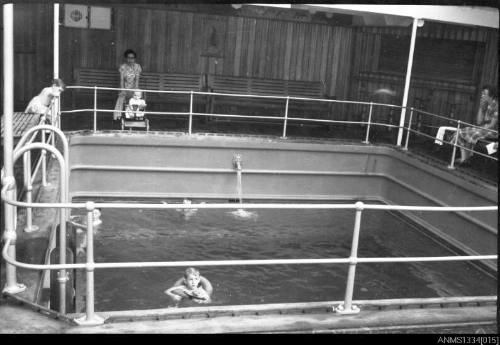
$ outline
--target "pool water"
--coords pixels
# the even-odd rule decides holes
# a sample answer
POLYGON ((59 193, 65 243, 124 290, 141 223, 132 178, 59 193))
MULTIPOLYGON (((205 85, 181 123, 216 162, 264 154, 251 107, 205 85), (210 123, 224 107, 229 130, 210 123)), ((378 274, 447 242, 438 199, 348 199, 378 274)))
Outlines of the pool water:
MULTIPOLYGON (((235 216, 230 210, 201 210, 189 215, 174 210, 102 209, 101 224, 95 235, 94 253, 96 262, 159 261, 255 259, 328 258, 344 258, 350 256, 355 210, 252 210, 254 216, 244 218, 235 216)), ((348 264, 310 265, 199 267, 201 275, 209 279, 214 288, 211 305, 231 305, 344 300, 348 264)), ((357 264, 353 299, 415 298, 457 296, 496 295, 497 278, 486 274, 468 262, 433 262, 429 263, 403 263, 357 264)), ((165 268, 97 269, 95 273, 95 310, 100 311, 162 308, 174 305, 164 293, 182 275, 185 268, 165 268)), ((457 255, 402 219, 389 212, 368 210, 363 212, 358 257, 435 256, 457 255)), ((83 262, 86 256, 80 252, 78 260, 83 262)), ((191 306, 188 302, 179 306, 191 306)))

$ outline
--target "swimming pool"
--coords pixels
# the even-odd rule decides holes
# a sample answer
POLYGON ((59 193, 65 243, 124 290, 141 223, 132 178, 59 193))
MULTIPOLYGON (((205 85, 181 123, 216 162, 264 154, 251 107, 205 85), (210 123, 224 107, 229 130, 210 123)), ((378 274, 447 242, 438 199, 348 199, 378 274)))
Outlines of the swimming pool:
MULTIPOLYGON (((95 232, 95 262, 160 261, 247 259, 330 258, 349 257, 355 216, 353 210, 253 210, 255 217, 238 218, 226 210, 199 209, 192 217, 174 210, 103 209, 101 218, 103 223, 95 232)), ((201 267, 201 274, 209 279, 214 286, 213 305, 232 305, 343 300, 348 264, 330 265, 300 265, 201 267)), ((354 299, 372 299, 491 295, 496 293, 497 277, 487 275, 468 262, 358 264, 357 270, 354 299)), ((164 308, 172 304, 163 292, 182 276, 183 268, 143 268, 139 269, 100 269, 95 272, 95 309, 100 311, 164 308)), ((455 254, 401 217, 389 212, 364 210, 362 219, 358 257, 425 256, 442 256, 455 254)), ((77 274, 77 311, 83 310, 84 271, 77 274)), ((80 252, 78 260, 83 262, 85 256, 80 252)))

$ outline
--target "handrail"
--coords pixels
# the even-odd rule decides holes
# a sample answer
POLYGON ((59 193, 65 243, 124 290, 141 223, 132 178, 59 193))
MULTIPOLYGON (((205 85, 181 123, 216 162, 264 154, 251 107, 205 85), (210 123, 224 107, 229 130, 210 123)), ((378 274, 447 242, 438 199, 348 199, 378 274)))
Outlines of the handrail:
MULTIPOLYGON (((346 258, 312 259, 290 259, 224 260, 178 261, 129 262, 101 263, 94 263, 90 266, 94 268, 124 268, 169 267, 184 267, 197 266, 201 267, 214 266, 245 266, 268 265, 312 264, 330 264, 353 263, 387 263, 452 261, 459 261, 494 260, 498 258, 498 255, 476 255, 474 256, 452 256, 430 257, 384 257, 346 258)), ((2 251, 2 255, 6 261, 18 267, 35 270, 85 269, 89 267, 88 263, 59 264, 32 264, 20 262, 8 256, 7 249, 12 239, 8 238, 2 251)))
MULTIPOLYGON (((427 138, 433 138, 420 130, 410 129, 411 125, 409 121, 406 127, 388 123, 372 122, 371 118, 373 106, 381 106, 389 108, 410 109, 410 121, 414 112, 456 122, 459 124, 482 129, 498 135, 498 131, 488 129, 465 122, 449 118, 407 106, 405 107, 393 104, 342 100, 319 98, 284 96, 254 95, 244 94, 214 92, 161 90, 133 89, 117 88, 92 86, 94 87, 74 85, 67 87, 71 89, 86 89, 94 91, 94 101, 97 94, 97 90, 113 90, 118 91, 123 90, 170 94, 184 94, 189 97, 189 112, 167 112, 147 111, 151 115, 172 115, 189 116, 188 134, 192 134, 192 116, 204 116, 228 118, 260 119, 271 120, 279 120, 283 121, 283 133, 282 138, 286 138, 286 126, 289 121, 295 121, 315 123, 336 124, 352 124, 367 125, 366 137, 363 143, 369 144, 369 134, 371 125, 393 128, 406 129, 407 133, 406 142, 404 150, 408 150, 409 136, 411 132, 427 138), (283 116, 277 115, 267 116, 224 114, 220 114, 197 112, 193 112, 193 95, 223 96, 232 97, 259 98, 276 99, 283 100, 285 105, 285 112, 283 116), (311 118, 288 117, 288 106, 290 100, 312 101, 321 102, 351 104, 370 106, 370 113, 368 121, 352 121, 334 120, 311 118)), ((94 103, 94 108, 59 111, 60 114, 65 113, 94 112, 94 133, 96 130, 96 116, 97 112, 110 113, 116 112, 116 110, 100 109, 94 103)), ((457 143, 449 143, 443 140, 439 140, 449 145, 453 145, 454 149, 452 153, 452 162, 447 168, 454 169, 453 165, 456 148, 458 147, 466 151, 472 152, 491 160, 498 161, 498 159, 469 148, 462 146, 457 143)), ((122 109, 121 114, 126 112, 122 109)))

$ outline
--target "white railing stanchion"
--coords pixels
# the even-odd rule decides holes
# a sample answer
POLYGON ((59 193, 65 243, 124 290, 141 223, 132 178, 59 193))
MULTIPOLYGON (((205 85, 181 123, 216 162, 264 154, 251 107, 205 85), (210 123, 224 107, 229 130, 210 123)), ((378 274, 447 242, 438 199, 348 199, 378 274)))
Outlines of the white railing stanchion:
POLYGON ((289 96, 286 97, 285 112, 284 116, 283 133, 282 138, 286 138, 286 134, 287 120, 288 116, 289 102, 289 96))
POLYGON ((190 136, 192 133, 192 124, 193 106, 193 91, 191 91, 190 94, 190 102, 189 119, 189 125, 188 132, 190 136))
POLYGON ((337 313, 342 314, 354 314, 359 313, 360 310, 358 306, 352 305, 352 300, 354 287, 355 273, 357 261, 357 257, 359 238, 361 219, 361 217, 364 206, 363 202, 358 201, 360 202, 356 202, 356 208, 355 221, 353 235, 351 250, 350 260, 346 288, 344 303, 338 306, 334 309, 337 313))
MULTIPOLYGON (((55 126, 55 121, 57 121, 56 116, 55 102, 55 98, 54 97, 51 103, 51 110, 50 108, 51 114, 51 125, 55 126)), ((51 141, 51 145, 55 148, 56 148, 55 140, 55 136, 53 135, 50 136, 51 141)), ((53 153, 50 157, 55 158, 55 156, 53 153)))
POLYGON ((87 231, 86 276, 86 315, 74 320, 78 325, 98 325, 103 324, 105 320, 94 312, 94 270, 93 237, 94 226, 93 212, 95 208, 95 204, 92 202, 86 202, 87 220, 87 231))
MULTIPOLYGON (((47 179, 47 167, 46 152, 47 151, 42 149, 41 154, 42 165, 41 163, 42 171, 42 186, 44 187, 48 186, 47 179)), ((41 143, 44 144, 46 143, 46 134, 45 130, 41 130, 41 143)), ((43 124, 45 124, 45 116, 43 116, 44 121, 43 119, 43 124)))
POLYGON ((403 149, 403 150, 407 151, 408 149, 409 139, 411 127, 412 122, 412 118, 414 109, 412 106, 410 109, 410 114, 409 121, 407 129, 406 137, 405 141, 405 145, 403 149))
POLYGON ((97 127, 97 86, 94 86, 94 105, 93 122, 93 132, 96 133, 97 127))
POLYGON ((459 119, 457 123, 457 128, 455 134, 455 139, 453 145, 452 155, 450 165, 448 165, 448 169, 455 169, 454 165, 456 152, 457 143, 459 134, 460 126, 461 121, 459 119))
POLYGON ((373 106, 373 102, 370 102, 369 114, 368 119, 367 129, 366 134, 365 141, 362 142, 369 145, 369 136, 371 121, 373 106))
MULTIPOLYGON (((26 203, 32 203, 32 184, 31 179, 32 181, 31 172, 31 151, 27 151, 23 156, 24 164, 25 167, 24 172, 24 183, 26 191, 26 203)), ((26 224, 24 230, 26 232, 33 232, 38 230, 40 228, 37 226, 32 224, 32 208, 27 206, 26 211, 26 224)))

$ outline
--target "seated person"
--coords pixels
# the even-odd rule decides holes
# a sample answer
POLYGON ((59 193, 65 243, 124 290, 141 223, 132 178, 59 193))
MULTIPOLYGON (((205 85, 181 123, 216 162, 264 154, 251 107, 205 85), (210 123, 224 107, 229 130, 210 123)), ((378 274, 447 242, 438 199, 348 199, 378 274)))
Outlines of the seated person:
POLYGON ((197 303, 203 304, 211 302, 211 297, 213 290, 211 283, 204 277, 200 275, 199 271, 194 268, 187 268, 182 279, 181 278, 174 283, 174 286, 166 290, 165 293, 171 297, 176 303, 184 299, 189 299, 197 303))
POLYGON ((496 87, 487 85, 482 88, 480 107, 477 116, 477 123, 479 127, 466 127, 458 131, 451 140, 453 144, 457 139, 457 144, 466 148, 466 149, 460 147, 461 157, 457 164, 462 165, 467 164, 473 154, 472 150, 478 141, 484 139, 494 139, 498 137, 498 99, 496 87))
POLYGON ((145 100, 141 98, 143 94, 139 91, 135 91, 132 98, 131 97, 128 104, 126 107, 125 118, 128 119, 135 119, 142 120, 144 117, 144 110, 146 106, 145 100))

